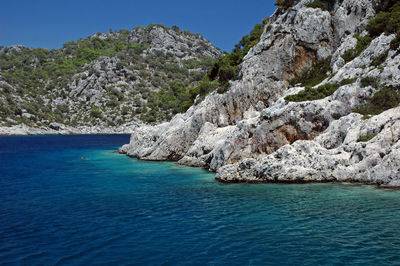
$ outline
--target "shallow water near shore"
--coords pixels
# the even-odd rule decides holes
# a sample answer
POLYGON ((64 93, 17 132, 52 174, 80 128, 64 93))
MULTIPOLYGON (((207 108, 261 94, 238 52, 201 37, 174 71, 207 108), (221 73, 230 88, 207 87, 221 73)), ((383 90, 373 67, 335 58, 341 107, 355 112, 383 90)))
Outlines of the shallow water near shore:
POLYGON ((204 170, 178 166, 173 163, 143 162, 112 152, 130 139, 127 135, 0 137, 0 264, 49 265, 80 264, 223 264, 246 265, 275 264, 395 264, 400 262, 400 191, 380 190, 372 186, 358 186, 346 184, 262 184, 254 185, 238 184, 226 185, 214 181, 215 175, 204 170))

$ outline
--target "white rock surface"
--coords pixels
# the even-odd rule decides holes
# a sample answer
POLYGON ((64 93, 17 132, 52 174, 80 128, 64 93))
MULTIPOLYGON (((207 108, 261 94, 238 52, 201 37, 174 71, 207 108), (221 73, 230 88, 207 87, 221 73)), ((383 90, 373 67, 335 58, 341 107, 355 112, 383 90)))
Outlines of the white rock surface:
POLYGON ((277 11, 270 19, 258 44, 251 49, 241 66, 240 79, 232 83, 229 91, 223 94, 212 93, 200 104, 191 108, 184 114, 177 115, 171 122, 152 127, 146 126, 137 128, 133 133, 129 144, 119 150, 125 154, 145 160, 175 160, 182 164, 207 168, 217 172, 217 180, 224 182, 270 182, 351 181, 377 184, 387 186, 400 186, 400 158, 399 154, 400 118, 400 108, 391 109, 368 120, 362 120, 360 115, 350 112, 380 88, 370 87, 360 87, 360 80, 367 76, 376 77, 379 83, 398 87, 400 76, 400 54, 395 51, 389 51, 389 56, 379 69, 369 65, 373 59, 389 49, 389 43, 395 37, 383 35, 373 40, 370 46, 358 57, 346 64, 340 55, 356 45, 355 33, 365 34, 364 27, 374 13, 371 0, 350 0, 338 1, 331 12, 305 7, 309 0, 303 0, 286 12, 277 11), (338 72, 321 83, 339 83, 345 79, 355 79, 354 83, 342 86, 332 95, 324 99, 294 103, 287 103, 283 97, 301 91, 302 87, 288 88, 288 80, 309 69, 314 62, 332 56, 331 73, 338 72), (356 141, 366 134, 378 134, 373 139, 365 143, 356 141))
POLYGON ((394 108, 368 120, 362 120, 361 115, 351 114, 332 122, 328 129, 313 141, 297 141, 291 145, 285 145, 273 153, 254 159, 246 159, 239 163, 224 166, 218 169, 217 180, 228 182, 298 182, 317 181, 321 182, 332 181, 347 181, 368 183, 386 186, 399 186, 400 180, 400 108, 394 108), (357 142, 358 138, 369 134, 378 134, 367 142, 357 142), (333 139, 337 142, 332 146, 333 139))

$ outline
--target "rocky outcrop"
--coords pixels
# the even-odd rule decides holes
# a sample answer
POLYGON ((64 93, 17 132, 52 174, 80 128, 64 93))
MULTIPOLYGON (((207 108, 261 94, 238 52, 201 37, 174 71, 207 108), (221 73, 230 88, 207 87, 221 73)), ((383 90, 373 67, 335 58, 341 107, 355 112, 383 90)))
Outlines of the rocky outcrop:
POLYGON ((271 17, 258 44, 251 49, 241 66, 240 79, 231 83, 230 90, 223 94, 212 93, 200 104, 189 109, 186 113, 175 116, 170 122, 155 126, 140 127, 133 132, 130 143, 121 148, 121 152, 145 160, 175 160, 184 165, 203 167, 217 172, 217 180, 225 182, 295 182, 324 181, 353 181, 392 186, 400 186, 400 161, 398 153, 400 131, 398 118, 399 108, 395 108, 364 121, 360 115, 352 113, 352 109, 358 106, 380 88, 376 86, 361 86, 361 80, 366 77, 374 78, 379 83, 388 86, 398 85, 400 77, 400 54, 389 49, 389 44, 394 35, 383 35, 373 40, 369 47, 353 60, 346 63, 340 55, 356 45, 354 34, 367 34, 364 30, 368 20, 375 15, 371 0, 356 1, 352 0, 337 1, 331 11, 305 7, 311 1, 303 0, 286 12, 278 11, 271 17), (329 77, 317 86, 329 83, 343 84, 335 93, 324 99, 296 103, 284 101, 284 97, 302 91, 302 87, 289 87, 288 80, 298 76, 317 61, 331 57, 329 77), (388 51, 388 58, 378 67, 371 65, 371 61, 388 51), (359 136, 378 134, 367 143, 358 142, 359 136), (346 80, 353 80, 347 85, 346 80))
POLYGON ((297 141, 291 145, 286 145, 273 153, 256 159, 245 159, 239 163, 229 165, 219 168, 216 179, 223 182, 312 182, 344 181, 359 182, 389 186, 400 186, 400 107, 385 112, 368 120, 363 120, 360 114, 350 114, 332 122, 327 130, 312 141, 297 141), (373 138, 367 142, 357 141, 361 136, 372 135, 373 138))
POLYGON ((124 30, 122 33, 118 32, 98 33, 91 36, 91 38, 99 38, 103 40, 110 38, 118 38, 120 34, 126 34, 128 38, 128 43, 137 43, 149 45, 150 49, 148 52, 152 52, 156 50, 166 52, 172 52, 177 56, 181 58, 185 57, 189 58, 193 56, 216 57, 221 56, 221 51, 210 43, 209 41, 199 34, 193 34, 186 30, 182 32, 176 25, 172 28, 159 24, 151 24, 145 27, 138 26, 131 31, 124 30))

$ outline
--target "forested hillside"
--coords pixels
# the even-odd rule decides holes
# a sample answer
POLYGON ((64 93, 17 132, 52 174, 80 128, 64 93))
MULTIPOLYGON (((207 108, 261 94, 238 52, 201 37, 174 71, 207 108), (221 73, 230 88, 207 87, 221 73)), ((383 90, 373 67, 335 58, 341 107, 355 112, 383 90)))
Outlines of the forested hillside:
POLYGON ((171 28, 161 25, 150 25, 129 30, 110 31, 104 34, 98 33, 87 38, 65 43, 61 49, 54 50, 42 49, 33 49, 21 46, 5 47, 0 48, 0 125, 7 126, 18 124, 24 124, 36 127, 49 125, 52 121, 71 126, 88 125, 115 126, 134 120, 141 120, 145 122, 153 122, 167 120, 176 113, 186 111, 194 102, 199 92, 199 82, 223 53, 200 35, 181 30, 176 26, 171 28))

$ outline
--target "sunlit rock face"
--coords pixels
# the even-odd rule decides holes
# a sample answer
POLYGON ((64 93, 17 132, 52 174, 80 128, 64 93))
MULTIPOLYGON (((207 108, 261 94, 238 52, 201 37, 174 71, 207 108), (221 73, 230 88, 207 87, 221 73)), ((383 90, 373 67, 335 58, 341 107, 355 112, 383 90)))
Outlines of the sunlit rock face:
POLYGON ((372 86, 361 86, 360 81, 367 76, 375 78, 379 83, 389 86, 399 84, 400 74, 400 54, 390 49, 390 42, 395 35, 382 35, 372 41, 368 48, 348 63, 340 56, 357 44, 354 34, 366 35, 365 26, 375 14, 371 1, 365 0, 361 1, 351 0, 337 1, 329 11, 306 7, 310 1, 303 0, 286 11, 277 10, 265 27, 260 42, 250 50, 240 68, 240 79, 231 83, 230 89, 224 94, 211 93, 203 102, 176 116, 170 122, 159 125, 139 127, 133 132, 130 143, 120 150, 127 154, 145 160, 175 160, 184 165, 203 167, 217 172, 217 180, 224 182, 270 182, 353 181, 392 186, 400 185, 400 159, 399 154, 400 121, 399 108, 392 109, 364 121, 361 115, 352 113, 352 109, 358 106, 380 88, 372 86), (350 79, 354 81, 350 84, 343 83, 333 94, 323 99, 299 102, 286 102, 283 97, 301 92, 304 87, 290 87, 288 80, 297 77, 316 62, 330 58, 330 74, 319 86, 328 83, 339 83, 350 79), (377 68, 371 65, 371 60, 388 50, 388 58, 377 68), (375 136, 365 143, 358 140, 365 135, 375 136))

